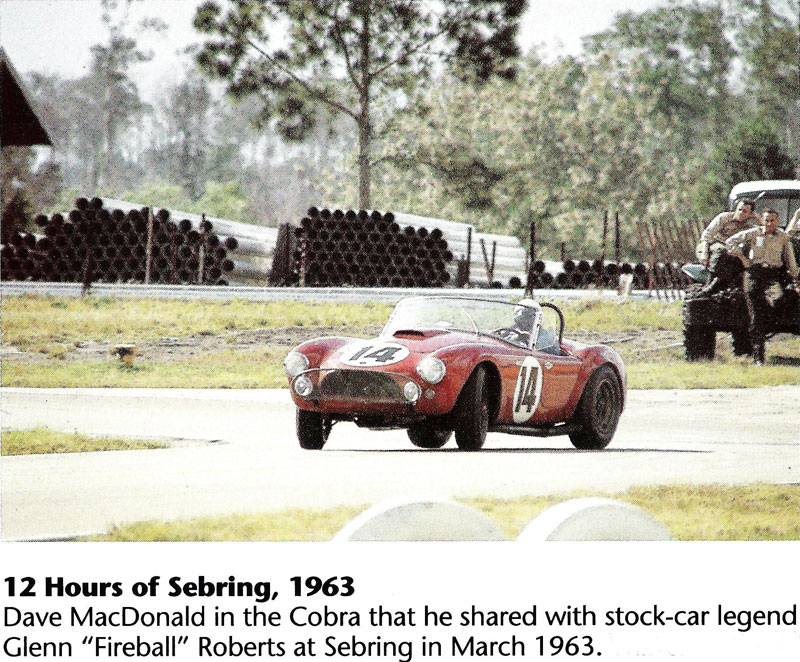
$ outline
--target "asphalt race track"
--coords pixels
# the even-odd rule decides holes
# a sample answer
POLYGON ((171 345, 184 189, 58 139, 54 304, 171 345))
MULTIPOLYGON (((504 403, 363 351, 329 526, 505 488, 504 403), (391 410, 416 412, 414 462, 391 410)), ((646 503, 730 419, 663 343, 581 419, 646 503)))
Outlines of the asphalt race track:
POLYGON ((2 457, 2 536, 3 540, 50 539, 104 531, 115 523, 297 507, 325 508, 342 504, 371 505, 385 498, 432 496, 457 497, 488 495, 500 497, 567 492, 573 490, 617 491, 631 486, 682 483, 800 483, 800 385, 746 390, 632 391, 615 439, 604 452, 576 452, 566 437, 543 439, 490 434, 483 452, 459 453, 452 442, 438 452, 415 449, 402 431, 374 432, 343 423, 335 427, 323 452, 301 451, 294 436, 294 409, 286 390, 3 389, 0 398, 4 429, 23 429, 46 425, 56 430, 177 439, 170 449, 2 457))

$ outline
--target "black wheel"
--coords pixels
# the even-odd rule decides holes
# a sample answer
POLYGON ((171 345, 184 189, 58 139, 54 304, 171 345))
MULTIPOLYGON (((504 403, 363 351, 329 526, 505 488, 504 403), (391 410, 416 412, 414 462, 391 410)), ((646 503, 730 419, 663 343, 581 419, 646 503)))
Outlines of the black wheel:
POLYGON ((609 365, 603 365, 595 371, 585 387, 573 418, 579 429, 569 434, 571 441, 576 448, 583 450, 598 450, 606 447, 613 437, 621 414, 623 401, 622 388, 616 373, 609 365))
POLYGON ((437 449, 443 447, 449 440, 452 435, 452 431, 434 429, 424 423, 411 426, 407 431, 408 437, 415 446, 426 449, 437 449))
POLYGON ((732 334, 733 353, 737 356, 752 355, 752 346, 749 333, 747 329, 736 329, 732 334))
POLYGON ((488 429, 489 421, 489 410, 488 395, 486 389, 486 370, 480 365, 471 375, 464 386, 454 409, 455 436, 458 449, 471 451, 478 450, 483 446, 488 429))
POLYGON ((714 360, 716 336, 714 328, 704 325, 685 324, 684 327, 684 341, 685 357, 687 361, 708 360, 714 360))
POLYGON ((330 422, 325 419, 322 415, 316 412, 304 410, 298 408, 296 416, 296 427, 298 440, 301 448, 309 450, 318 450, 322 449, 327 439, 330 429, 330 422))

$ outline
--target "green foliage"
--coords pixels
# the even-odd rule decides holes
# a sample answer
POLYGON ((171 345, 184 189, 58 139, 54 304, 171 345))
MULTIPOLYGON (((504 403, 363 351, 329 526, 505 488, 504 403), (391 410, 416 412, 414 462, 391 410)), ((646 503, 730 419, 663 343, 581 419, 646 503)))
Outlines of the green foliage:
POLYGON ((60 213, 63 215, 74 207, 74 201, 81 195, 79 191, 67 188, 62 190, 53 202, 49 207, 45 206, 42 210, 42 213, 49 215, 56 213, 60 213))
POLYGON ((732 67, 735 50, 723 28, 726 22, 723 9, 719 5, 671 0, 662 6, 639 13, 628 11, 618 14, 611 29, 585 39, 585 46, 589 57, 609 56, 620 66, 626 67, 626 62, 639 63, 634 83, 650 97, 654 112, 665 118, 684 138, 684 146, 689 147, 693 138, 724 124, 729 108, 728 76, 732 67))
POLYGON ((194 211, 216 217, 239 221, 248 222, 250 217, 249 210, 250 205, 239 184, 235 182, 206 182, 203 196, 192 205, 194 211))
MULTIPOLYGON (((798 74, 798 17, 800 13, 800 2, 796 0, 728 0, 731 15, 730 22, 737 32, 736 42, 741 50, 746 69, 748 95, 755 104, 758 114, 778 130, 791 127, 795 105, 800 95, 800 78, 798 74)), ((794 125, 794 135, 789 139, 795 142, 794 157, 800 159, 800 135, 795 114, 794 125)))
POLYGON ((224 12, 219 3, 209 0, 197 8, 194 28, 209 37, 197 55, 197 62, 205 73, 225 81, 231 97, 240 100, 253 95, 263 100, 259 120, 262 125, 273 119, 286 140, 304 140, 319 119, 318 106, 353 119, 358 133, 359 206, 370 207, 371 151, 374 101, 401 93, 409 96, 420 82, 428 79, 441 56, 449 57, 462 74, 483 81, 495 74, 507 79, 514 76, 509 64, 517 54, 516 37, 517 22, 526 4, 520 0, 480 0, 468 3, 457 0, 429 4, 388 0, 329 2, 239 2, 224 12), (277 23, 287 26, 283 39, 275 39, 271 33, 277 23))
POLYGON ((698 187, 697 198, 697 209, 701 216, 709 218, 719 212, 721 204, 734 184, 745 181, 776 179, 790 179, 794 177, 795 165, 786 150, 783 141, 766 118, 748 114, 742 117, 730 133, 721 139, 714 148, 708 160, 707 167, 698 187))
MULTIPOLYGON (((91 47, 92 59, 87 76, 81 81, 80 92, 83 96, 82 117, 91 116, 95 121, 87 123, 90 130, 87 136, 92 157, 89 173, 88 190, 95 191, 98 187, 120 185, 114 178, 125 170, 113 167, 113 161, 123 157, 120 153, 120 138, 123 132, 137 121, 149 107, 140 97, 138 89, 131 75, 131 69, 137 64, 150 61, 154 55, 139 48, 136 39, 128 34, 130 0, 121 3, 111 0, 103 0, 102 5, 102 21, 107 32, 106 40, 91 47)), ((142 29, 160 31, 167 27, 162 22, 150 19, 141 24, 142 29)))
POLYGON ((153 207, 162 207, 172 210, 191 211, 192 202, 190 197, 181 185, 162 182, 145 181, 136 188, 122 192, 119 197, 124 200, 149 205, 153 207))
MULTIPOLYGON (((16 200, 22 213, 27 217, 31 217, 51 205, 58 199, 61 187, 61 174, 60 167, 52 158, 37 166, 37 155, 33 148, 25 146, 4 146, 2 150, 2 159, 0 159, 0 198, 4 208, 12 200, 16 200)), ((4 227, 4 232, 12 229, 4 227)))
MULTIPOLYGON (((570 251, 598 251, 604 210, 622 210, 623 253, 630 258, 639 253, 632 220, 674 214, 679 200, 686 198, 686 185, 697 177, 695 160, 678 161, 683 141, 668 119, 655 110, 656 101, 638 85, 638 73, 648 66, 644 59, 625 66, 605 55, 584 64, 570 59, 547 64, 534 57, 523 63, 516 82, 494 81, 481 86, 467 85, 452 77, 418 97, 410 110, 396 119, 381 140, 380 164, 374 178, 377 207, 476 223, 482 229, 514 233, 526 242, 530 220, 537 220, 537 250, 542 257, 558 258, 560 242, 566 242, 570 251)), ((342 185, 341 173, 333 171, 326 182, 329 204, 336 205, 352 196, 351 188, 342 185)))
POLYGON ((184 188, 177 184, 149 182, 121 194, 123 199, 144 204, 192 213, 204 213, 211 216, 244 222, 252 222, 249 201, 237 182, 217 182, 211 181, 205 183, 204 194, 195 202, 184 188))
MULTIPOLYGON (((638 220, 682 220, 719 210, 732 183, 753 178, 792 177, 795 165, 787 155, 800 149, 800 135, 792 118, 797 65, 794 47, 781 36, 797 0, 773 1, 730 0, 726 5, 672 1, 642 13, 622 12, 609 30, 586 39, 584 56, 545 62, 532 54, 523 64, 514 82, 496 81, 475 86, 452 74, 419 89, 403 113, 394 117, 377 139, 377 166, 373 174, 376 207, 476 223, 481 229, 513 233, 526 242, 530 220, 537 221, 537 250, 543 258, 557 259, 562 241, 572 255, 598 252, 604 210, 621 213, 623 256, 633 260, 641 255, 634 224, 638 220), (756 37, 778 51, 773 67, 749 65, 746 82, 758 90, 764 86, 752 77, 792 73, 795 83, 771 86, 772 106, 746 86, 742 92, 732 83, 739 46, 755 39, 735 15, 743 8, 755 12, 776 29, 756 37)), ((354 198, 353 182, 345 177, 357 159, 354 150, 324 180, 325 204, 337 207, 354 198)), ((746 64, 756 56, 752 47, 742 47, 746 64)))

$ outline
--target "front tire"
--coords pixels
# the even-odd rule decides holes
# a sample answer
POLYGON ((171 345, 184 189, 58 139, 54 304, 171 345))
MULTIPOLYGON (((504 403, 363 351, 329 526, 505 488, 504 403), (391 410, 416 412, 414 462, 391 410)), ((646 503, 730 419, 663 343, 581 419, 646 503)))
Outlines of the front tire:
POLYGON ((569 434, 570 439, 575 448, 582 450, 599 450, 605 448, 614 436, 622 409, 623 401, 621 385, 616 373, 609 365, 603 365, 595 371, 587 383, 577 407, 573 421, 578 424, 579 429, 569 434))
POLYGON ((452 431, 448 430, 440 430, 434 429, 423 423, 409 427, 407 431, 408 436, 411 442, 417 447, 425 449, 437 449, 443 447, 449 440, 452 435, 452 431))
POLYGON ((486 384, 487 377, 485 368, 480 366, 473 371, 462 390, 454 410, 456 443, 459 449, 469 451, 479 450, 483 446, 488 429, 489 421, 489 405, 486 384))
POLYGON ((330 423, 319 413, 298 408, 296 415, 296 428, 298 440, 301 448, 308 450, 321 450, 327 440, 330 429, 330 423))

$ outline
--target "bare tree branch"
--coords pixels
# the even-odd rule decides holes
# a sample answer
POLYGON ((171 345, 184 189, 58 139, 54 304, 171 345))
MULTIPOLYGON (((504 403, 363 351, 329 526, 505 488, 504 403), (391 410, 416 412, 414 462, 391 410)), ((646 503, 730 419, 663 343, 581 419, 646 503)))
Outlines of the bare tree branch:
POLYGON ((288 68, 284 66, 271 55, 248 37, 244 41, 252 48, 261 55, 273 66, 281 71, 305 89, 309 94, 330 106, 351 117, 355 120, 358 120, 358 115, 342 104, 333 100, 328 97, 320 90, 314 87, 305 81, 288 68))

